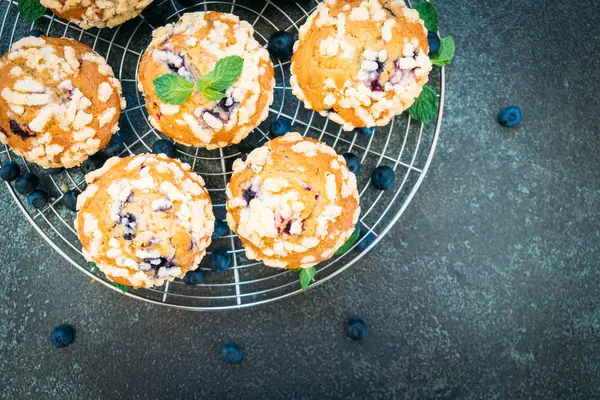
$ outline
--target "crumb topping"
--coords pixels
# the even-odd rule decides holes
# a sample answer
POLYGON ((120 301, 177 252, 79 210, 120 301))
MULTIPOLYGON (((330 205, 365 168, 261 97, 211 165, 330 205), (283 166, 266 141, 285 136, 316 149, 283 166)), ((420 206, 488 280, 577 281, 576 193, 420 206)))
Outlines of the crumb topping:
POLYGON ((135 17, 141 13, 143 9, 150 4, 153 0, 40 0, 41 5, 51 9, 56 14, 75 23, 84 29, 88 29, 94 27, 100 28, 109 27, 113 27, 135 17))

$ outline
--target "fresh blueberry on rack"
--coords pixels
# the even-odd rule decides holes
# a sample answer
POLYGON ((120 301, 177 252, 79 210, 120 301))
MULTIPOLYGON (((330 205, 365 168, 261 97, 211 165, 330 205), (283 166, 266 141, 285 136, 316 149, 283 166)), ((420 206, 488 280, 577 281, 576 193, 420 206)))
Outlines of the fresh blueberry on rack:
POLYGON ((374 132, 375 129, 371 127, 361 127, 363 128, 358 128, 358 132, 363 135, 366 136, 371 136, 374 132))
POLYGON ((288 59, 292 57, 293 53, 293 47, 295 42, 295 38, 291 33, 284 31, 278 31, 271 35, 268 44, 267 48, 271 55, 274 57, 282 59, 288 59))
POLYGON ((43 35, 43 34, 40 30, 34 29, 29 32, 28 36, 39 37, 43 35))
POLYGON ((499 124, 505 127, 514 127, 520 123, 521 119, 521 111, 518 107, 514 106, 510 106, 505 108, 500 111, 497 118, 499 124))
POLYGON ((362 319, 358 318, 350 318, 347 322, 345 331, 348 337, 353 340, 360 340, 366 338, 368 335, 368 327, 366 323, 362 319))
POLYGON ((218 217, 215 221, 214 226, 214 230, 212 236, 213 239, 216 238, 226 235, 229 229, 227 223, 223 220, 219 218, 218 217))
POLYGON ((110 142, 108 144, 103 150, 104 155, 108 158, 120 155, 125 149, 125 146, 123 138, 120 133, 115 133, 111 138, 110 142))
POLYGON ((270 131, 271 134, 276 137, 282 136, 290 132, 292 127, 289 121, 282 119, 277 119, 271 124, 270 131))
MULTIPOLYGON (((357 247, 361 250, 365 250, 372 243, 373 243, 376 238, 375 234, 371 232, 367 232, 361 231, 357 247)), ((374 246, 370 251, 375 250, 376 246, 374 246)))
POLYGON ((17 162, 9 161, 5 163, 0 167, 0 179, 7 181, 13 181, 19 177, 20 173, 20 168, 17 162))
POLYGON ((15 188, 17 192, 23 195, 27 196, 34 192, 37 188, 39 181, 38 177, 32 173, 26 172, 17 179, 15 183, 15 188))
POLYGON ((47 193, 43 190, 38 189, 32 193, 27 197, 27 201, 29 205, 39 210, 43 209, 47 206, 49 201, 49 197, 47 193))
POLYGON ((203 273, 200 269, 193 271, 188 271, 184 276, 183 281, 188 285, 197 285, 202 282, 203 278, 203 273))
POLYGON ((360 172, 361 164, 360 159, 355 154, 348 152, 343 154, 344 159, 346 160, 347 166, 350 171, 355 174, 357 174, 360 172))
POLYGON ((63 194, 63 202, 66 207, 70 210, 73 211, 77 211, 76 207, 77 199, 79 192, 76 190, 72 189, 67 191, 63 194))
POLYGON ((59 168, 50 168, 44 169, 44 173, 48 174, 46 175, 50 175, 54 176, 59 174, 65 169, 61 167, 57 167, 59 168))
POLYGON ((375 188, 382 190, 387 190, 394 184, 395 174, 393 169, 387 166, 379 166, 373 170, 371 177, 371 182, 375 188))
POLYGON ((176 150, 174 144, 167 140, 161 139, 156 141, 155 141, 152 147, 152 149, 153 153, 158 154, 164 154, 171 158, 177 157, 176 156, 176 150))
POLYGON ((439 51, 440 45, 440 39, 437 33, 432 31, 428 31, 428 38, 429 52, 429 56, 431 56, 435 54, 439 51))
POLYGON ((68 345, 73 342, 74 336, 74 330, 72 326, 66 325, 60 325, 55 327, 51 333, 50 338, 52 343, 57 347, 64 347, 68 345))
POLYGON ((83 173, 87 174, 103 166, 104 160, 105 159, 97 154, 90 157, 83 162, 80 167, 83 173))
POLYGON ((224 345, 221 349, 221 357, 226 363, 231 364, 238 364, 242 361, 243 353, 237 344, 233 343, 229 343, 224 345))
POLYGON ((219 273, 225 272, 229 267, 231 263, 231 256, 224 250, 216 250, 211 253, 209 258, 212 271, 219 273))

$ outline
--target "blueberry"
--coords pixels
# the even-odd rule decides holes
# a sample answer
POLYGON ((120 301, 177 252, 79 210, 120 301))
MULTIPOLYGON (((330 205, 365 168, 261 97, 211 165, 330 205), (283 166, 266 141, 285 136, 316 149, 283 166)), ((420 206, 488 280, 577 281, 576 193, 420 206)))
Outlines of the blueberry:
POLYGON ((238 364, 242 361, 243 353, 237 344, 233 343, 225 344, 221 349, 221 357, 226 363, 231 364, 238 364))
POLYGON ((225 272, 229 267, 231 263, 231 257, 226 251, 222 250, 216 250, 211 253, 209 258, 212 271, 219 273, 225 272))
POLYGON ((363 339, 368 336, 368 327, 366 323, 362 319, 358 318, 351 318, 347 321, 346 328, 346 334, 350 339, 355 340, 359 340, 363 339))
POLYGON ((282 136, 286 134, 291 131, 292 126, 291 125, 287 120, 281 119, 277 119, 271 124, 270 131, 271 134, 276 137, 282 136))
POLYGON ((27 196, 34 192, 37 188, 39 181, 38 177, 32 173, 26 172, 17 179, 15 183, 15 188, 17 192, 23 195, 27 196))
POLYGON ((271 35, 268 44, 267 48, 272 56, 277 58, 284 59, 288 59, 292 57, 293 53, 293 48, 295 40, 294 36, 288 32, 282 31, 278 31, 271 35))
POLYGON ((371 182, 375 188, 382 190, 386 190, 390 188, 394 183, 395 175, 393 169, 387 166, 379 166, 373 170, 371 177, 371 182))
POLYGON ((160 153, 167 155, 168 157, 175 158, 176 156, 176 150, 174 145, 171 141, 160 139, 162 140, 159 140, 155 141, 152 147, 152 152, 156 154, 162 154, 160 153))
POLYGON ((76 207, 77 199, 79 192, 76 190, 71 189, 71 190, 66 191, 63 195, 63 202, 66 207, 70 210, 73 211, 77 211, 76 207))
POLYGON ((47 193, 43 190, 38 189, 32 193, 28 196, 27 201, 29 205, 34 207, 39 210, 43 209, 47 206, 49 201, 49 197, 47 193))
POLYGON ((19 177, 20 173, 20 168, 18 164, 12 161, 5 162, 0 168, 0 179, 7 181, 13 181, 19 177))
POLYGON ((82 163, 80 167, 84 174, 87 174, 93 171, 102 167, 103 163, 104 163, 104 159, 98 155, 93 155, 87 159, 82 163))
MULTIPOLYGON (((375 234, 371 232, 361 232, 357 246, 360 250, 364 250, 372 243, 373 243, 376 238, 375 234)), ((376 246, 374 246, 370 251, 375 250, 376 246)))
POLYGON ((65 169, 61 167, 57 167, 59 168, 50 168, 44 169, 44 171, 46 174, 54 176, 59 174, 65 169))
POLYGON ((183 279, 184 282, 188 285, 196 285, 202 282, 203 278, 203 272, 200 270, 196 270, 194 271, 188 271, 185 275, 183 279))
POLYGON ((352 173, 357 174, 360 172, 361 164, 360 159, 354 154, 348 152, 343 154, 343 156, 346 161, 348 168, 352 173))
POLYGON ((253 150, 261 146, 261 142, 263 135, 258 131, 254 131, 251 133, 237 145, 240 152, 245 153, 249 153, 253 150))
POLYGON ((212 238, 217 238, 226 235, 229 229, 227 223, 221 219, 216 219, 214 225, 214 230, 212 236, 212 238))
POLYGON ((515 106, 510 106, 501 110, 497 117, 499 124, 505 127, 514 127, 521 122, 521 112, 519 108, 515 106))
POLYGON ((374 132, 375 129, 371 127, 361 127, 363 128, 358 128, 358 132, 363 135, 366 136, 371 136, 374 132))
POLYGON ((64 347, 68 345, 73 341, 74 335, 74 330, 71 326, 67 325, 59 325, 53 330, 50 336, 51 341, 55 346, 60 347, 64 347))
POLYGON ((431 56, 435 54, 439 51, 440 45, 440 39, 437 33, 432 31, 428 31, 428 38, 429 52, 429 56, 431 56))
POLYGON ((28 36, 39 37, 43 35, 43 34, 40 30, 34 29, 29 32, 28 36))
POLYGON ((125 149, 125 145, 122 137, 119 133, 115 133, 111 138, 108 144, 103 150, 104 155, 109 158, 120 155, 125 149))

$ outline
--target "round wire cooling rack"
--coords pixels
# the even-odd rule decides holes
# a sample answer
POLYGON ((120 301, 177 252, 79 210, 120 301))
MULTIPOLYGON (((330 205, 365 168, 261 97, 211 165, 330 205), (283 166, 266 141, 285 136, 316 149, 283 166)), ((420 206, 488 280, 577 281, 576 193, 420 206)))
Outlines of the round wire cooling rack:
MULTIPOLYGON (((276 75, 275 99, 268 119, 255 130, 261 142, 267 141, 269 126, 277 118, 287 119, 292 125, 294 130, 328 143, 339 153, 353 152, 362 160, 361 172, 357 175, 362 211, 360 225, 364 235, 348 252, 319 265, 312 287, 317 286, 345 270, 373 249, 402 215, 421 184, 432 160, 439 135, 443 112, 445 80, 444 69, 435 69, 430 76, 430 84, 438 89, 440 104, 436 122, 427 125, 411 123, 410 115, 399 116, 387 127, 378 129, 371 137, 342 131, 341 127, 312 111, 305 109, 300 101, 293 96, 289 84, 289 62, 274 60, 276 75), (379 191, 370 185, 370 171, 378 165, 388 165, 396 171, 395 185, 388 191, 379 191)), ((18 13, 16 1, 0 0, 0 13, 2 20, 0 31, 0 50, 4 53, 17 40, 27 35, 30 30, 38 29, 48 36, 69 37, 87 44, 107 59, 122 84, 127 106, 120 118, 120 131, 125 140, 126 148, 122 155, 149 152, 154 141, 165 137, 149 124, 142 94, 137 91, 137 66, 151 38, 151 31, 159 25, 177 20, 183 12, 204 11, 232 12, 254 25, 256 39, 264 45, 272 33, 283 30, 296 34, 301 25, 314 9, 315 4, 297 4, 291 1, 261 0, 198 1, 193 7, 181 7, 173 0, 157 1, 139 17, 113 29, 98 29, 84 30, 48 12, 35 23, 26 23, 18 13)), ((226 235, 214 239, 208 253, 217 249, 225 250, 232 255, 232 266, 223 273, 207 273, 200 285, 190 286, 178 279, 159 288, 130 290, 124 294, 151 303, 192 310, 213 310, 239 308, 270 302, 302 292, 297 272, 270 268, 246 258, 241 242, 229 230, 226 235)), ((98 282, 117 291, 121 291, 100 273, 92 271, 81 253, 81 247, 73 226, 75 215, 62 204, 63 193, 70 189, 82 190, 85 186, 84 175, 77 167, 53 174, 12 154, 6 145, 0 148, 0 162, 17 161, 22 169, 39 174, 42 187, 52 196, 49 206, 39 211, 28 206, 24 198, 18 196, 10 184, 6 184, 16 204, 39 234, 68 262, 98 282)), ((240 145, 211 151, 177 145, 178 156, 204 178, 213 202, 216 217, 225 220, 225 189, 233 161, 243 155, 240 145)), ((199 268, 209 271, 206 256, 199 268)))

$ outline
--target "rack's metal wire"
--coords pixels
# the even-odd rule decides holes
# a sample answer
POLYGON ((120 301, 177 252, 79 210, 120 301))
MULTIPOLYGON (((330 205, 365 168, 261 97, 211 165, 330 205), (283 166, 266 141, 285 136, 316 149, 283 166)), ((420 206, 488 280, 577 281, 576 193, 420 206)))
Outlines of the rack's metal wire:
MULTIPOLYGON (((362 154, 363 171, 358 176, 363 211, 360 222, 362 230, 376 237, 368 246, 355 245, 345 254, 319 266, 313 288, 344 271, 373 249, 398 220, 413 198, 431 164, 441 127, 445 93, 445 77, 443 68, 430 79, 440 92, 440 107, 435 125, 411 125, 411 118, 403 115, 370 137, 345 132, 338 126, 314 112, 304 109, 299 101, 292 96, 289 84, 289 62, 276 62, 276 101, 270 109, 270 118, 257 129, 265 142, 270 121, 276 118, 287 118, 297 131, 328 143, 340 153, 347 151, 362 154), (370 186, 368 176, 370 169, 380 164, 391 165, 398 175, 393 190, 380 192, 370 186)), ((70 37, 88 44, 109 61, 121 83, 129 105, 122 113, 120 124, 126 143, 125 155, 150 151, 152 142, 162 136, 149 124, 143 98, 136 88, 137 68, 154 26, 142 16, 111 30, 103 29, 83 30, 47 12, 37 23, 21 24, 16 1, 2 0, 0 9, 5 8, 0 29, 0 44, 2 52, 32 29, 45 30, 45 35, 70 37)), ((257 262, 246 259, 238 238, 230 233, 213 241, 210 249, 226 247, 232 258, 232 267, 225 274, 209 274, 203 283, 192 287, 177 280, 161 288, 132 290, 125 295, 152 303, 190 310, 217 310, 246 307, 285 298, 301 292, 296 272, 268 268, 257 262)), ((100 274, 91 272, 83 257, 72 220, 76 216, 62 206, 62 197, 66 189, 83 189, 85 185, 81 171, 74 169, 43 179, 43 184, 53 197, 48 207, 40 212, 29 208, 8 182, 7 187, 18 207, 37 232, 69 263, 102 285, 120 291, 100 274)), ((238 13, 254 26, 258 40, 265 44, 270 34, 278 30, 296 31, 315 8, 287 2, 276 3, 272 0, 256 0, 239 3, 235 0, 221 0, 201 1, 192 7, 178 7, 174 0, 161 0, 156 6, 170 8, 171 14, 164 20, 174 22, 183 12, 209 10, 238 13)), ((241 155, 235 146, 210 152, 202 149, 178 146, 179 157, 205 178, 217 215, 224 216, 225 189, 233 160, 241 155)), ((20 157, 16 160, 28 171, 40 172, 40 168, 20 157)), ((15 158, 6 145, 0 148, 0 161, 15 158)))

